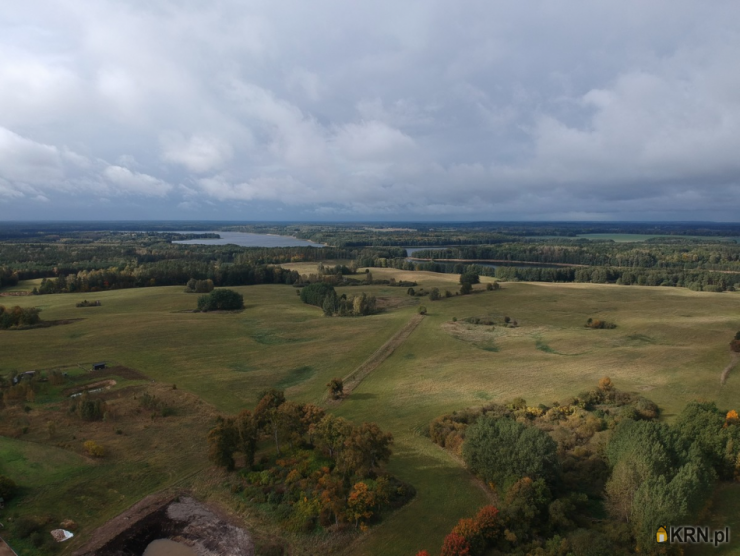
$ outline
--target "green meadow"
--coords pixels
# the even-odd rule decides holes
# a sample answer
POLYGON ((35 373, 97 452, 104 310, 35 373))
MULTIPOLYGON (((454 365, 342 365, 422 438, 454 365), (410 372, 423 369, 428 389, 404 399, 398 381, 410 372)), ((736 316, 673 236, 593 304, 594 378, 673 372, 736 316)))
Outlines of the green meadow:
MULTIPOLYGON (((0 440, 0 472, 16 477, 25 492, 11 508, 20 514, 48 509, 61 519, 74 514, 81 525, 80 537, 148 493, 208 471, 205 436, 216 412, 232 413, 255 406, 257 393, 268 387, 284 388, 289 399, 323 404, 328 380, 348 375, 399 330, 416 312, 421 302, 429 313, 411 335, 340 404, 330 410, 353 421, 373 421, 394 434, 395 444, 389 471, 417 488, 416 499, 358 538, 345 553, 408 555, 424 548, 435 552, 457 519, 470 516, 489 496, 455 458, 432 443, 424 434, 432 418, 453 410, 521 396, 533 404, 564 400, 594 386, 601 377, 608 375, 620 390, 637 391, 659 404, 668 420, 691 399, 715 400, 722 409, 736 408, 740 397, 740 369, 731 372, 726 385, 720 386, 720 374, 730 360, 728 343, 740 328, 740 293, 697 293, 686 289, 605 285, 504 283, 498 291, 485 291, 485 277, 474 294, 433 301, 406 296, 406 288, 379 285, 339 288, 339 293, 371 292, 389 307, 378 315, 355 318, 326 318, 318 308, 304 305, 290 286, 266 285, 233 288, 244 294, 245 310, 237 313, 192 313, 198 296, 184 293, 182 287, 145 288, 95 293, 0 298, 1 304, 41 307, 44 320, 72 320, 68 323, 40 329, 0 331, 0 373, 89 365, 101 360, 138 370, 151 380, 159 396, 169 396, 180 411, 172 417, 144 422, 129 407, 111 424, 63 424, 53 441, 43 430, 44 412, 54 403, 40 399, 28 405, 27 432, 0 440), (98 462, 86 457, 81 449, 82 435, 111 444, 110 457, 98 462), (592 330, 583 326, 588 317, 615 322, 615 330, 592 330), (467 324, 467 317, 490 317, 497 326, 467 324), (76 308, 82 299, 101 300, 101 307, 76 308), (506 315, 518 323, 516 329, 499 326, 506 315), (88 502, 95 512, 81 511, 88 502), (110 436, 117 427, 125 434, 110 436)), ((457 276, 373 268, 375 279, 416 280, 422 287, 458 290, 457 276)), ((719 491, 716 508, 736 508, 736 488, 719 491)), ((148 389, 146 381, 133 381, 131 388, 148 389)), ((308 272, 312 265, 284 265, 308 272)))

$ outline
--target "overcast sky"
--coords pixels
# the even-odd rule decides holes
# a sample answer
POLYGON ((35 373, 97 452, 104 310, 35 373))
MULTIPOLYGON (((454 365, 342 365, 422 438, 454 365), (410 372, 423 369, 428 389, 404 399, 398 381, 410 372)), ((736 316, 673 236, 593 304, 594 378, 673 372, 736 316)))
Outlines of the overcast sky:
POLYGON ((371 2, 328 0, 213 1, 177 0, 3 0, 0 9, 0 220, 59 219, 442 220, 740 220, 740 4, 737 0, 495 1, 375 0, 371 2))

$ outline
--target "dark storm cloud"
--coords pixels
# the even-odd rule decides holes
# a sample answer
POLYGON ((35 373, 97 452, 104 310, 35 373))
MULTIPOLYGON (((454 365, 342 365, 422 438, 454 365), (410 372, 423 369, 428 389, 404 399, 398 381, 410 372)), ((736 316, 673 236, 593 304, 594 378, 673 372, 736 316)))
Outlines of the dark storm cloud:
POLYGON ((77 218, 94 211, 106 217, 338 219, 357 217, 432 219, 441 218, 735 219, 740 195, 740 75, 736 70, 740 46, 737 2, 485 2, 287 2, 51 1, 29 0, 4 6, 0 26, 0 216, 77 218))

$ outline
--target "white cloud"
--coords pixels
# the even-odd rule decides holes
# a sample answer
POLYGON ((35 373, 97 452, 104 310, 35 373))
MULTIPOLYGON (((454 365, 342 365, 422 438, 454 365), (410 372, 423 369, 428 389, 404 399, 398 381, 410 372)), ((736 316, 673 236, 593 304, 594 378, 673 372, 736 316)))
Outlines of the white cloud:
POLYGON ((113 165, 107 167, 103 172, 103 176, 112 184, 118 187, 118 193, 135 194, 150 196, 163 196, 171 190, 172 186, 163 181, 146 174, 135 172, 123 167, 113 165))
POLYGON ((29 184, 41 184, 45 182, 60 180, 64 175, 62 158, 57 147, 35 142, 21 136, 3 127, 0 127, 0 176, 11 183, 17 182, 29 184))
POLYGON ((159 140, 162 146, 162 157, 164 161, 180 164, 192 172, 200 174, 222 167, 224 163, 231 159, 233 152, 231 145, 226 141, 215 136, 204 134, 195 134, 186 139, 179 133, 163 133, 159 140))

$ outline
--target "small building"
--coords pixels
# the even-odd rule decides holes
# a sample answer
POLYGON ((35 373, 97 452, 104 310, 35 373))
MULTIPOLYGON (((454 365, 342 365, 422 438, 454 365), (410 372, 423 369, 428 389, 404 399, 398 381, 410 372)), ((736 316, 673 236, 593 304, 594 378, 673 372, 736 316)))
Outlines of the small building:
POLYGON ((100 362, 98 363, 94 363, 93 366, 93 370, 101 370, 106 368, 106 363, 104 362, 100 362))

